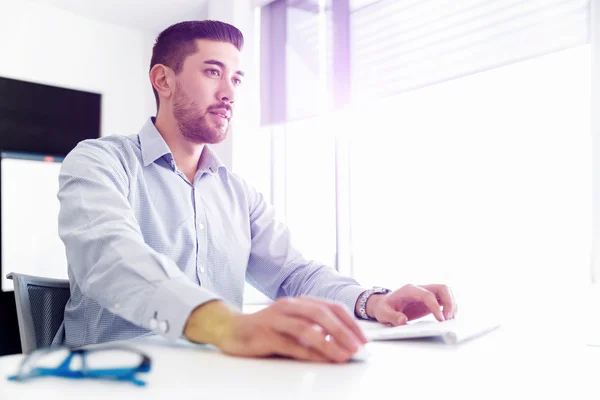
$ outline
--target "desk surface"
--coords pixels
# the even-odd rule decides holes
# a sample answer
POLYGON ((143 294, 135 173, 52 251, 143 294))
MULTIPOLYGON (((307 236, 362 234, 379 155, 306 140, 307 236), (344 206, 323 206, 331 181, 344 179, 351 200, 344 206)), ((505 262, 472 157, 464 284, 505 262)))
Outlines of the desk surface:
POLYGON ((600 399, 600 379, 598 374, 600 362, 600 347, 585 346, 584 342, 559 335, 536 335, 534 331, 524 336, 515 329, 501 328, 481 337, 456 346, 449 346, 434 340, 411 340, 388 342, 372 342, 367 345, 373 356, 366 362, 353 362, 341 365, 317 364, 280 359, 242 359, 224 355, 210 347, 193 345, 185 342, 167 342, 159 338, 146 338, 128 342, 149 354, 153 361, 152 372, 140 375, 149 384, 142 388, 124 382, 78 381, 55 378, 41 378, 24 383, 6 381, 6 377, 16 371, 22 355, 0 357, 0 399, 78 399, 82 398, 173 399, 198 398, 207 399, 377 399, 384 397, 430 399, 551 398, 600 399))

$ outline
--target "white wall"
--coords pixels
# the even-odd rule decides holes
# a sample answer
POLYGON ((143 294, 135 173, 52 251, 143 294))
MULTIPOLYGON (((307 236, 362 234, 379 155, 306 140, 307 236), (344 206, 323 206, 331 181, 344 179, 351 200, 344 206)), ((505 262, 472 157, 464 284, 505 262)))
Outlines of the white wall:
POLYGON ((147 33, 95 21, 46 5, 26 0, 0 0, 0 76, 98 93, 102 95, 101 135, 137 133, 147 118, 155 113, 154 99, 148 77, 148 70, 154 37, 147 33))

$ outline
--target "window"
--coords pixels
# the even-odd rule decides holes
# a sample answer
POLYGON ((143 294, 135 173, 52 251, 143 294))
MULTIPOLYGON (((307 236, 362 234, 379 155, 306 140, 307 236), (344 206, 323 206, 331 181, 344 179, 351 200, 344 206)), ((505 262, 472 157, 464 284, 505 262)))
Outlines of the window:
MULTIPOLYGON (((273 203, 273 194, 271 180, 271 174, 272 156, 271 152, 272 130, 269 128, 263 128, 256 130, 250 130, 246 128, 237 135, 236 134, 233 150, 233 171, 239 174, 251 185, 264 196, 267 201, 273 203)), ((263 304, 269 302, 268 298, 249 284, 247 282, 245 286, 244 301, 244 305, 263 304)))
MULTIPOLYGON (((405 283, 448 282, 461 294, 483 294, 487 303, 509 291, 520 295, 502 301, 528 302, 527 295, 537 296, 546 286, 580 289, 588 280, 591 243, 591 209, 590 46, 586 45, 391 97, 365 108, 354 111, 351 162, 352 244, 355 278, 367 285, 401 285, 405 283)), ((505 304, 503 310, 517 311, 519 304, 505 304)))
POLYGON ((261 66, 262 76, 261 105, 262 123, 266 126, 320 115, 331 108, 333 103, 332 88, 334 82, 332 53, 333 44, 333 28, 331 0, 276 0, 261 9, 261 66))
POLYGON ((287 66, 286 77, 287 95, 286 99, 288 120, 297 120, 321 114, 332 106, 331 84, 332 80, 331 69, 332 27, 330 1, 300 0, 287 0, 287 19, 286 48, 287 66))
MULTIPOLYGON (((326 263, 334 253, 339 271, 353 275, 361 284, 398 286, 405 283, 448 282, 468 297, 486 291, 526 290, 531 285, 567 283, 577 286, 588 282, 591 241, 591 110, 590 0, 511 1, 469 0, 458 2, 451 0, 336 0, 329 14, 329 3, 319 9, 331 24, 319 45, 297 47, 313 53, 296 59, 287 52, 283 65, 285 80, 263 80, 263 84, 286 109, 276 117, 284 145, 285 185, 278 185, 285 198, 286 217, 301 249, 317 255, 326 263), (328 102, 311 103, 311 80, 298 80, 303 64, 326 66, 314 93, 324 90, 328 102), (314 169, 319 163, 328 166, 318 174, 314 169), (317 195, 323 195, 322 202, 314 202, 317 195), (335 243, 335 251, 325 249, 335 243)), ((300 37, 310 25, 314 30, 317 18, 300 13, 268 34, 274 39, 284 26, 287 35, 300 37), (291 23, 300 24, 290 32, 291 23)), ((291 4, 284 0, 272 2, 282 10, 291 4)))
POLYGON ((335 160, 335 131, 326 118, 321 117, 290 123, 286 127, 286 220, 291 232, 294 245, 307 257, 330 266, 336 266, 336 225, 335 160))
POLYGON ((402 0, 380 0, 364 4, 357 3, 350 14, 352 89, 355 101, 362 102, 369 99, 387 96, 500 66, 578 45, 589 40, 590 0, 532 0, 510 1, 478 0, 402 0))

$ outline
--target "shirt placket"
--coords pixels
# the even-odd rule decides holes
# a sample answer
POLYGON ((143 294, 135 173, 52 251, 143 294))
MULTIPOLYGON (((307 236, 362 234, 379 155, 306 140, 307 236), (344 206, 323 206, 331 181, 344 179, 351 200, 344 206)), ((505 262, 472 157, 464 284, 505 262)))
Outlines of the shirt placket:
POLYGON ((205 208, 198 190, 194 185, 193 189, 194 207, 194 217, 196 237, 196 274, 201 286, 206 286, 209 284, 207 258, 207 245, 208 241, 207 234, 207 226, 205 208))

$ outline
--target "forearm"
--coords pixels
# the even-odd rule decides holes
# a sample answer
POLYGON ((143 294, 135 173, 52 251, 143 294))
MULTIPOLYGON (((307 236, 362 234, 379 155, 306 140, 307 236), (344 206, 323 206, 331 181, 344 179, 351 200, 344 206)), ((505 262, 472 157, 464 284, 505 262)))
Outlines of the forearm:
POLYGON ((293 247, 290 233, 286 225, 276 220, 274 209, 253 188, 248 188, 252 242, 252 247, 247 270, 247 278, 250 283, 272 299, 283 297, 311 296, 341 302, 352 314, 357 297, 365 290, 354 279, 343 275, 331 267, 304 258, 298 250, 293 247))
POLYGON ((357 297, 366 289, 361 286, 353 279, 341 274, 332 268, 313 262, 309 262, 296 267, 291 271, 281 285, 281 291, 283 296, 312 296, 326 299, 344 304, 349 312, 353 312, 357 297))
POLYGON ((345 305, 348 311, 352 314, 357 297, 366 289, 358 284, 354 279, 341 274, 330 267, 303 259, 301 255, 288 244, 287 240, 268 247, 273 252, 269 255, 259 254, 254 248, 258 246, 253 243, 253 252, 249 260, 247 277, 249 282, 272 299, 283 297, 313 296, 339 302, 345 305))

